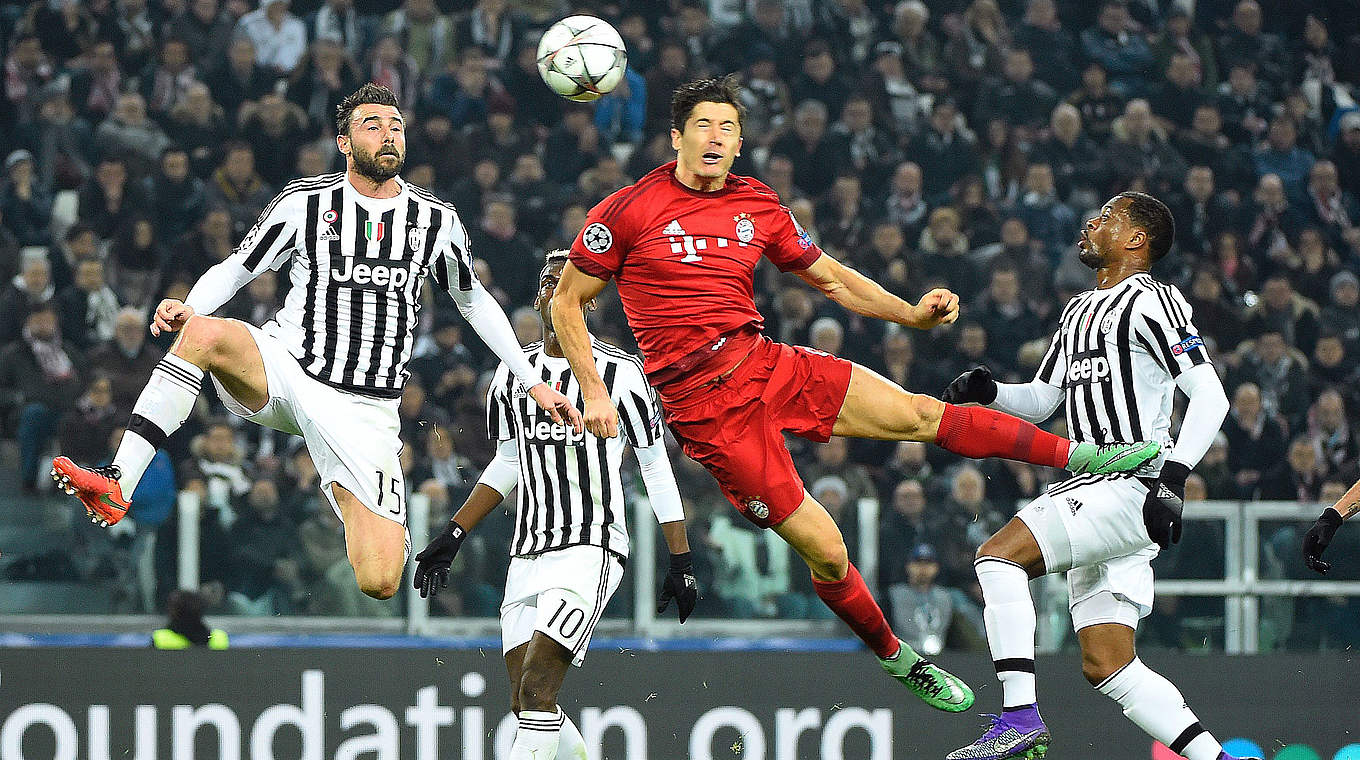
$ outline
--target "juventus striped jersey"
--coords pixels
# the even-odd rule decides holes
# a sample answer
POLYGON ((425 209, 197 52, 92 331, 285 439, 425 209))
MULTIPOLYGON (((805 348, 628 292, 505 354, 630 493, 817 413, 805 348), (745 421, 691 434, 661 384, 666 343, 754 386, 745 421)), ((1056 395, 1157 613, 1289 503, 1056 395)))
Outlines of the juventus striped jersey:
MULTIPOLYGON (((640 449, 661 441, 661 406, 643 374, 639 359, 605 342, 591 341, 596 367, 619 414, 621 436, 603 439, 555 422, 529 398, 525 387, 503 364, 497 369, 487 393, 487 430, 492 441, 517 441, 518 448, 519 482, 511 556, 524 556, 581 544, 600 546, 625 558, 628 553, 628 536, 625 521, 626 511, 620 475, 626 443, 640 449)), ((580 390, 566 359, 546 355, 540 342, 524 348, 536 375, 563 393, 579 408, 584 406, 580 390)))
MULTIPOLYGON (((307 373, 315 379, 352 392, 381 397, 399 397, 407 375, 423 282, 429 275, 456 297, 477 288, 467 234, 454 208, 424 189, 400 180, 401 192, 391 199, 370 198, 357 192, 342 172, 291 181, 270 204, 227 262, 239 265, 243 282, 291 261, 290 287, 283 307, 264 331, 282 339, 307 373)), ((222 304, 196 287, 188 301, 199 313, 210 313, 222 304)))
POLYGON ((1036 375, 1036 380, 1062 390, 1070 440, 1097 443, 1121 441, 1154 440, 1170 446, 1171 413, 1177 378, 1184 370, 1210 361, 1204 342, 1192 321, 1192 309, 1176 287, 1156 281, 1147 273, 1136 274, 1111 287, 1084 292, 1071 299, 1062 312, 1059 326, 1036 375))

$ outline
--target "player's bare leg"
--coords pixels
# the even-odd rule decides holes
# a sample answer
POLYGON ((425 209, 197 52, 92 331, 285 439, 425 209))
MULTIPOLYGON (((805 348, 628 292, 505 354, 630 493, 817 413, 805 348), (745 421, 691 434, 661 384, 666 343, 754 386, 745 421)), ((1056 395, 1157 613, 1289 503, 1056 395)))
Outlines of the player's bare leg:
POLYGON ((1153 738, 1189 760, 1236 760, 1224 752, 1220 743, 1202 726, 1176 686, 1141 662, 1136 656, 1134 640, 1135 630, 1127 625, 1109 623, 1084 627, 1077 632, 1083 656, 1083 675, 1098 690, 1118 702, 1126 716, 1153 738))
POLYGON ((112 465, 101 467, 81 467, 64 456, 54 459, 52 475, 61 487, 82 500, 92 520, 106 527, 120 520, 130 507, 130 498, 156 451, 186 420, 199 393, 205 372, 211 372, 231 395, 249 409, 257 412, 269 399, 265 369, 259 350, 244 323, 235 320, 193 315, 179 328, 179 335, 169 353, 158 364, 136 404, 112 465))
POLYGON ((881 610, 858 571, 850 561, 841 531, 824 507, 805 492, 803 501, 795 511, 773 528, 808 565, 817 594, 875 653, 884 669, 929 705, 938 709, 954 712, 968 709, 973 703, 973 692, 960 680, 922 657, 895 636, 881 610))
POLYGON ((909 440, 933 443, 952 452, 971 458, 1000 457, 1046 466, 1099 474, 1132 471, 1155 459, 1161 448, 1155 441, 1105 444, 1077 443, 1045 431, 1030 423, 1003 413, 981 407, 946 404, 932 397, 909 392, 875 372, 859 365, 854 365, 846 397, 833 430, 835 435, 885 440, 909 440))
POLYGON ((331 483, 329 487, 340 509, 343 523, 347 554, 360 590, 368 596, 382 600, 392 597, 399 588, 406 558, 405 526, 376 514, 363 504, 353 493, 336 483, 331 483))
POLYGON ((512 692, 512 709, 521 720, 510 753, 510 760, 552 760, 558 756, 566 760, 586 760, 584 742, 575 726, 557 706, 557 697, 572 659, 571 651, 545 634, 536 631, 530 641, 507 652, 505 656, 512 692))

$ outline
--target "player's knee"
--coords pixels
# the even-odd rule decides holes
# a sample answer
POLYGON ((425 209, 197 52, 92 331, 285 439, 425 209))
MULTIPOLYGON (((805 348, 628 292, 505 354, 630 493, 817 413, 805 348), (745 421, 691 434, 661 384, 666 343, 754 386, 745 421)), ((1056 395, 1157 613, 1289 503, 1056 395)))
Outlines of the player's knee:
POLYGON ((1093 686, 1097 686, 1126 665, 1132 660, 1132 656, 1127 656, 1123 653, 1083 651, 1082 672, 1086 680, 1093 686))
POLYGON ((913 394, 907 393, 900 403, 901 411, 901 425, 906 436, 911 440, 923 440, 938 427, 941 406, 941 402, 929 396, 922 394, 913 394))
POLYGON ((847 547, 842 539, 836 537, 821 543, 807 559, 807 563, 815 579, 824 582, 834 582, 844 578, 849 568, 849 560, 847 547))
POLYGON ((400 587, 401 571, 400 565, 394 569, 387 563, 372 561, 356 563, 354 567, 356 581, 361 591, 368 596, 381 600, 389 599, 395 595, 400 587))
POLYGON ((226 336, 226 326, 223 320, 209 317, 196 317, 190 319, 181 330, 173 351, 177 355, 201 366, 206 366, 220 356, 226 336))

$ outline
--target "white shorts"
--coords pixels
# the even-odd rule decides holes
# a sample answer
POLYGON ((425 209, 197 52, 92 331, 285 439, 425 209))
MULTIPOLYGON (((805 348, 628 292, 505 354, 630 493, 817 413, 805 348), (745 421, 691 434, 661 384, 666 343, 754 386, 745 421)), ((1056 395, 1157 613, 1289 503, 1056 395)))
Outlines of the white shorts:
POLYGON ((1103 623, 1119 623, 1136 629, 1139 620, 1151 611, 1154 589, 1151 561, 1160 551, 1147 534, 1141 512, 1148 488, 1135 478, 1088 480, 1084 478, 1057 484, 1020 510, 1017 515, 1033 534, 1039 546, 1048 572, 1066 572, 1072 621, 1075 630, 1103 623))
POLYGON ((518 556, 511 559, 507 576, 504 597, 500 610, 504 654, 530 641, 535 631, 541 631, 571 651, 574 665, 581 666, 593 630, 623 577, 623 564, 617 555, 598 546, 580 545, 546 552, 533 556, 518 556))
POLYGON ((401 447, 399 435, 398 400, 369 397, 344 391, 321 382, 307 375, 282 341, 252 325, 246 324, 259 350, 265 370, 270 400, 255 413, 230 396, 216 377, 212 379, 225 406, 236 415, 260 425, 303 437, 321 480, 321 489, 339 516, 340 510, 330 487, 335 482, 355 495, 370 511, 405 526, 406 522, 405 484, 399 458, 401 447))

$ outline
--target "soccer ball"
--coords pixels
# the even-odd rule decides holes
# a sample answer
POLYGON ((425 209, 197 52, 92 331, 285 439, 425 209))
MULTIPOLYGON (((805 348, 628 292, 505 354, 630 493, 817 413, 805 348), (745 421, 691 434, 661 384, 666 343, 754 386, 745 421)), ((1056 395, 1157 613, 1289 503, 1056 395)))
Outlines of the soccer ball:
POLYGON ((547 30, 540 39, 537 50, 537 64, 541 79, 557 94, 572 101, 583 102, 593 101, 614 89, 623 78, 627 63, 626 49, 620 34, 610 25, 601 19, 585 15, 578 15, 562 19, 547 30))

